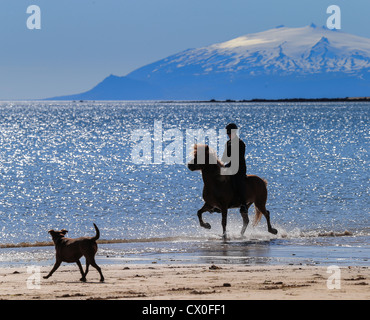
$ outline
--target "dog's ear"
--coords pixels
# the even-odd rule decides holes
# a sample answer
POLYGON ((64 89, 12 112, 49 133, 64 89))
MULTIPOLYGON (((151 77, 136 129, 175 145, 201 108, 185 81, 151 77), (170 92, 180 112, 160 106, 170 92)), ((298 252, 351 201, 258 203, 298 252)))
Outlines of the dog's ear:
POLYGON ((64 235, 68 232, 66 229, 63 229, 59 232, 64 235))
POLYGON ((52 229, 51 229, 47 232, 50 234, 55 231, 52 229))

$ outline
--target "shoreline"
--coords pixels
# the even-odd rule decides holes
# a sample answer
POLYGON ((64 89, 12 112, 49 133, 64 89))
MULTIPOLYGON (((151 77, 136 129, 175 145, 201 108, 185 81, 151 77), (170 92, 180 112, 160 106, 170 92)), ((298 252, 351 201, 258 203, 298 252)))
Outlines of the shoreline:
MULTIPOLYGON (((344 237, 330 237, 308 238, 303 242, 298 239, 231 239, 227 241, 217 241, 213 239, 203 240, 168 238, 155 241, 149 241, 133 242, 129 241, 109 243, 98 243, 98 251, 96 255, 97 264, 107 265, 158 264, 182 264, 186 265, 197 264, 213 264, 263 266, 285 265, 290 266, 318 266, 325 267, 331 265, 336 265, 342 267, 354 266, 363 267, 370 267, 369 255, 370 247, 366 244, 369 240, 369 236, 346 236, 344 237)), ((55 260, 55 250, 54 245, 48 246, 5 247, 0 248, 0 268, 13 267, 39 266, 44 267, 53 265, 55 260)), ((80 260, 84 265, 84 257, 80 260)))
MULTIPOLYGON (((199 241, 207 239, 207 238, 198 237, 194 236, 169 236, 167 237, 138 238, 128 239, 130 238, 112 239, 98 239, 97 242, 98 245, 103 244, 115 244, 138 243, 150 243, 155 242, 178 241, 199 241)), ((0 249, 18 248, 47 247, 54 247, 53 241, 46 241, 24 242, 24 241, 12 243, 0 243, 0 249)), ((347 230, 343 230, 345 231, 337 232, 332 231, 326 232, 318 232, 316 237, 330 237, 355 236, 354 233, 347 230)), ((312 238, 316 236, 308 236, 305 238, 312 238)), ((287 238, 285 235, 281 239, 287 238)))
POLYGON ((257 266, 214 264, 178 264, 168 265, 138 264, 101 266, 106 281, 100 284, 98 272, 92 267, 87 276, 87 282, 83 283, 79 281, 80 275, 77 265, 73 264, 63 265, 48 280, 41 278, 47 274, 51 267, 40 267, 36 268, 16 267, 0 268, 0 278, 1 286, 0 299, 5 300, 129 300, 253 300, 277 299, 282 300, 346 300, 350 299, 365 300, 370 299, 370 272, 369 267, 339 267, 339 277, 334 279, 334 271, 327 267, 321 266, 297 266, 277 265, 257 266), (338 283, 339 278, 340 287, 335 287, 338 283))

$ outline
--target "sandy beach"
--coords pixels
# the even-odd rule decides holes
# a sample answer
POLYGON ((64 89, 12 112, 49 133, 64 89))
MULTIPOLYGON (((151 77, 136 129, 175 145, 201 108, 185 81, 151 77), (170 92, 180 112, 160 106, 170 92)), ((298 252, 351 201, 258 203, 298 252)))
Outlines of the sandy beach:
MULTIPOLYGON (((0 268, 0 299, 5 300, 60 300, 64 299, 71 300, 115 300, 119 299, 152 300, 250 300, 276 299, 280 300, 311 299, 327 299, 331 300, 352 299, 366 300, 370 299, 370 273, 368 267, 341 267, 337 278, 340 282, 340 287, 328 289, 328 279, 335 274, 327 272, 327 266, 261 266, 198 264, 163 265, 159 264, 123 265, 111 265, 101 266, 106 280, 103 284, 99 282, 99 276, 96 270, 91 267, 86 283, 79 282, 80 274, 76 265, 69 265, 65 264, 60 267, 51 278, 46 280, 42 278, 52 267, 41 267, 34 269, 23 267, 0 268)), ((334 281, 329 281, 333 286, 339 283, 334 281)))

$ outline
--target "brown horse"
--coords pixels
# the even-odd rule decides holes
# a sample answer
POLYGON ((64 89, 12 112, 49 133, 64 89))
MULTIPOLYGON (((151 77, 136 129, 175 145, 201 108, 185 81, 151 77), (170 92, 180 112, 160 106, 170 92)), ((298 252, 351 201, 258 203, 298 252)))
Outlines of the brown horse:
MULTIPOLYGON (((231 177, 228 175, 221 175, 221 170, 224 166, 218 159, 216 153, 208 145, 198 144, 194 146, 193 158, 188 164, 188 168, 192 171, 201 170, 204 184, 203 193, 203 198, 205 202, 203 206, 197 213, 201 227, 208 229, 212 228, 210 224, 203 221, 202 216, 203 212, 222 212, 222 218, 223 237, 226 238, 226 233, 227 213, 229 208, 239 208, 241 204, 232 187, 231 177), (198 154, 203 155, 198 158, 198 154)), ((270 221, 270 212, 266 210, 267 192, 266 181, 255 175, 247 175, 246 191, 247 197, 247 210, 254 202, 255 210, 255 215, 254 226, 260 221, 262 214, 265 216, 269 232, 273 234, 277 234, 277 230, 272 227, 270 221)), ((243 221, 243 226, 240 234, 243 235, 249 223, 248 213, 241 213, 243 221)))

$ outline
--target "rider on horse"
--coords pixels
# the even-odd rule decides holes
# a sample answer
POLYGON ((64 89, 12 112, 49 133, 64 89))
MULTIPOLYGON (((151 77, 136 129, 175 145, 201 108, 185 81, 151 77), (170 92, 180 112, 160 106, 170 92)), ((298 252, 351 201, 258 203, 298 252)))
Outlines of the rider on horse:
POLYGON ((226 126, 227 134, 229 138, 226 144, 224 152, 221 160, 223 162, 230 161, 224 165, 227 167, 231 167, 231 161, 233 158, 232 149, 232 144, 237 143, 238 147, 236 150, 238 154, 233 156, 238 156, 238 158, 233 160, 240 162, 238 164, 238 169, 236 173, 231 175, 231 179, 234 190, 239 197, 241 202, 240 211, 242 213, 247 213, 246 194, 246 173, 245 150, 245 144, 238 136, 236 132, 238 128, 236 124, 230 123, 226 126))

